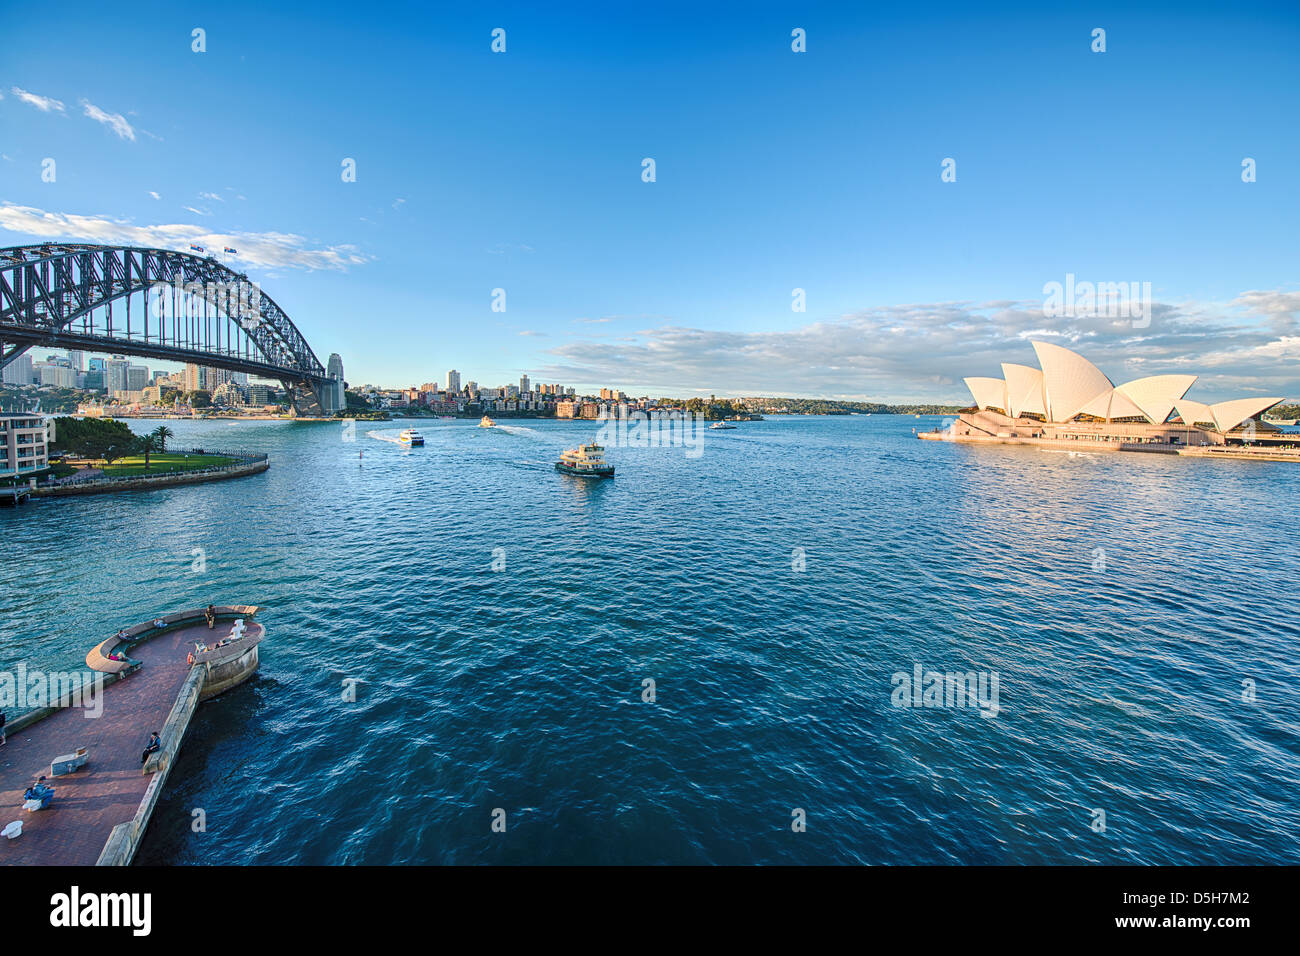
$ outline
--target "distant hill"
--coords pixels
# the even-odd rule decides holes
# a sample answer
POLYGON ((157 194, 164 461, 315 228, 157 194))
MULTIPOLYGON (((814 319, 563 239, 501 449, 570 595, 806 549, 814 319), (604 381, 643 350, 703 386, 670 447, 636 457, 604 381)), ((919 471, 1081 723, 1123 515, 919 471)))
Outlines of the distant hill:
POLYGON ((888 414, 913 414, 952 415, 962 410, 963 406, 931 404, 891 404, 820 399, 807 399, 772 397, 748 397, 741 400, 749 407, 765 413, 815 414, 830 415, 859 413, 888 414))

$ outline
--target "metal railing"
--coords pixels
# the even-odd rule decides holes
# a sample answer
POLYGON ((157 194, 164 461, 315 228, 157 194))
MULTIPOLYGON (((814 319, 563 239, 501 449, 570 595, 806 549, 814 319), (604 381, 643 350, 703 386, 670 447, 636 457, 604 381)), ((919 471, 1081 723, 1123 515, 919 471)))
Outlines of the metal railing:
POLYGON ((232 458, 230 463, 200 468, 174 468, 163 471, 148 471, 137 474, 121 475, 106 475, 78 480, 76 475, 48 479, 38 483, 37 488, 73 486, 90 487, 137 480, 144 478, 167 477, 179 475, 210 475, 240 469, 252 464, 268 460, 268 454, 255 452, 193 449, 186 451, 168 452, 164 454, 191 454, 232 458))

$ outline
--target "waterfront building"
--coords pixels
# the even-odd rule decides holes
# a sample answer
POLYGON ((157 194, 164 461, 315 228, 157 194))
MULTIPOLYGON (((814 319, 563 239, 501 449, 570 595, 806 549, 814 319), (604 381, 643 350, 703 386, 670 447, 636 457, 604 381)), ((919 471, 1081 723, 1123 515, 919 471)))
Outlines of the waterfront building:
POLYGON ((1284 400, 1280 398, 1245 398, 1208 405, 1185 397, 1198 376, 1189 374, 1148 375, 1116 386, 1101 370, 1076 352, 1053 343, 1032 342, 1040 367, 1002 363, 1003 377, 969 377, 964 380, 975 401, 972 409, 960 415, 951 432, 953 438, 979 441, 1088 442, 1124 445, 1206 446, 1287 440, 1277 428, 1262 421, 1261 414, 1284 400))
POLYGON ((446 390, 453 393, 461 391, 461 376, 459 371, 454 369, 449 369, 446 374, 446 390))
POLYGON ((212 394, 213 405, 232 407, 242 407, 245 403, 243 388, 233 381, 223 383, 215 388, 212 394))
POLYGON ((524 395, 530 393, 531 389, 530 377, 526 373, 520 376, 519 385, 519 394, 524 395))
POLYGON ((47 439, 47 428, 43 416, 24 413, 0 413, 0 478, 22 477, 27 474, 41 471, 48 467, 47 439))

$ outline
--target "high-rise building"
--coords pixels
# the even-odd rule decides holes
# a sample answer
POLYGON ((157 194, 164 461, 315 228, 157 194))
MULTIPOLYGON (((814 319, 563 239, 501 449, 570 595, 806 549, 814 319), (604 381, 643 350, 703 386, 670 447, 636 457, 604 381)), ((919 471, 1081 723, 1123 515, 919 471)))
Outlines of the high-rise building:
POLYGON ((461 376, 459 371, 451 368, 447 373, 447 391, 457 393, 461 390, 461 376))
POLYGON ((149 369, 145 366, 130 365, 127 369, 127 382, 126 389, 133 392, 142 390, 149 385, 149 369))
POLYGON ((124 356, 114 355, 105 364, 105 381, 106 387, 110 394, 116 391, 128 391, 127 371, 130 366, 124 356))
POLYGON ((68 350, 67 355, 68 359, 72 368, 79 372, 83 371, 83 366, 84 352, 76 350, 68 350))
POLYGON ((106 367, 105 359, 98 357, 93 357, 89 360, 88 367, 88 371, 104 371, 106 367))
POLYGON ((34 374, 32 358, 29 354, 21 354, 3 369, 3 384, 14 385, 29 385, 34 384, 34 374))
POLYGON ((531 392, 529 375, 525 374, 521 376, 519 383, 519 393, 524 394, 531 392))
POLYGON ((39 366, 39 384, 46 386, 51 386, 59 388, 75 388, 77 381, 77 372, 69 366, 48 363, 39 366))

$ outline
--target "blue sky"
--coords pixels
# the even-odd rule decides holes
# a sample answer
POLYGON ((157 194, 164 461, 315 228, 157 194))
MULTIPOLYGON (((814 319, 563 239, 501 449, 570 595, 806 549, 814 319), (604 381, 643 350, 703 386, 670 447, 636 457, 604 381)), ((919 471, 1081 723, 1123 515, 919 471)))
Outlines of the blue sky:
POLYGON ((1076 6, 1048 14, 1028 5, 991 13, 941 2, 903 12, 848 5, 589 4, 544 11, 521 5, 448 6, 317 3, 273 12, 240 2, 209 6, 66 4, 53 31, 45 16, 7 19, 0 76, 0 244, 49 238, 145 242, 187 249, 192 236, 225 237, 324 357, 341 352, 350 381, 401 385, 443 380, 449 366, 484 384, 533 379, 657 394, 781 394, 962 401, 961 376, 998 374, 998 361, 1033 362, 1030 336, 1079 348, 1116 380, 1163 371, 1201 371, 1192 396, 1212 400, 1259 392, 1300 398, 1300 231, 1300 14, 1294 6, 1076 6), (1043 319, 1043 286, 1070 273, 1091 281, 1150 281, 1158 308, 1149 329, 1097 318, 1043 319), (941 160, 956 159, 957 182, 940 182, 941 160), (790 51, 793 28, 807 30, 807 53, 790 51), (343 158, 357 160, 357 182, 340 181, 343 158), (193 27, 206 30, 207 53, 191 52, 193 27), (489 50, 494 27, 506 29, 506 53, 489 50), (1242 158, 1256 160, 1257 182, 1241 182, 1242 158), (792 288, 806 289, 807 312, 791 311, 792 288), (1090 51, 1094 27, 1106 29, 1106 53, 1090 51), (41 182, 43 158, 56 159, 57 181, 41 182), (491 312, 492 289, 506 289, 506 312, 491 312), (657 181, 642 182, 642 158, 655 158, 657 181))

